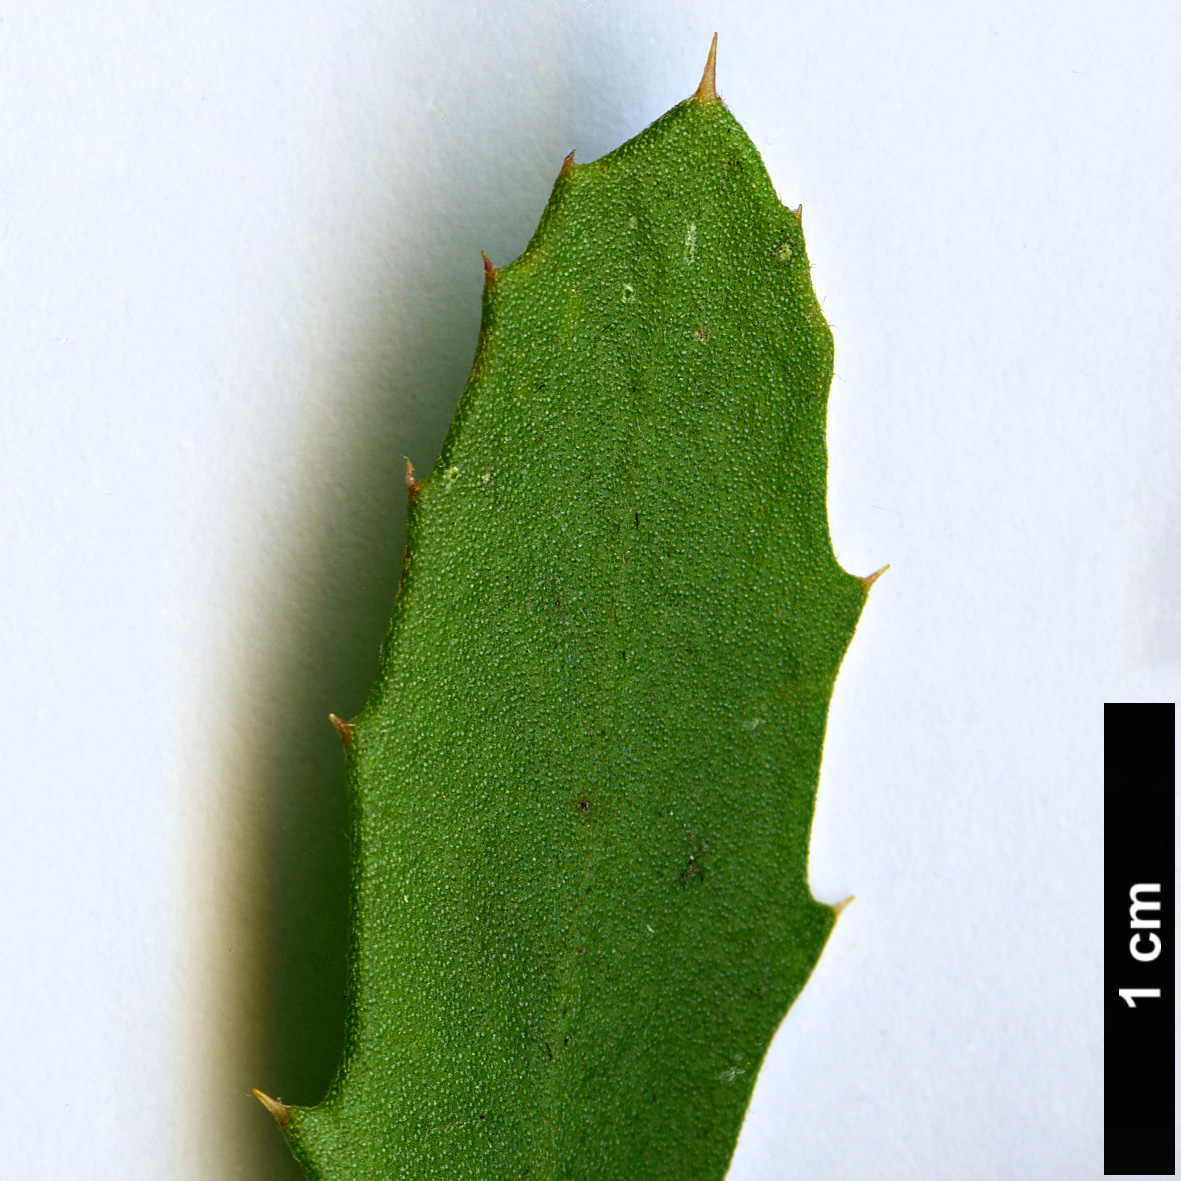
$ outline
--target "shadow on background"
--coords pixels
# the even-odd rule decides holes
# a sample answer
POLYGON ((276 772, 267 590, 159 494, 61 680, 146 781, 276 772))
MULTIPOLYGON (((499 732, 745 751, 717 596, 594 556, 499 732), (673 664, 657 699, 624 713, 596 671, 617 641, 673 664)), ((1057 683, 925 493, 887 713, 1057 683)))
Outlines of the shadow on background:
MULTIPOLYGON (((449 155, 445 140, 456 119, 440 119, 437 142, 420 156, 417 173, 397 177, 397 217, 429 219, 436 208, 446 209, 445 226, 470 226, 470 244, 436 232, 378 262, 362 296, 375 310, 352 338, 336 342, 343 355, 367 358, 342 400, 354 408, 335 453, 339 469, 307 492, 310 518, 329 522, 319 538, 292 538, 291 587, 278 588, 272 647, 261 676, 271 731, 256 740, 253 789, 265 806, 262 879, 267 885, 264 962, 253 978, 262 1035, 255 1043, 257 1085, 288 1103, 310 1105, 324 1097, 342 1052, 345 1002, 349 856, 343 758, 328 712, 351 718, 361 709, 371 687, 400 572, 405 522, 404 456, 422 473, 432 467, 468 374, 476 340, 482 281, 479 247, 501 266, 515 258, 532 234, 565 152, 575 145, 583 162, 610 149, 660 114, 643 91, 642 47, 605 46, 604 28, 570 27, 559 34, 577 46, 539 61, 520 60, 519 72, 566 70, 550 83, 551 105, 539 122, 535 87, 490 93, 488 109, 468 113, 469 128, 484 120, 498 131, 478 158, 449 155), (549 157, 548 174, 536 182, 518 164, 549 157)), ((294 1180, 302 1175, 261 1107, 247 1135, 240 1175, 294 1180)), ((340 363, 316 380, 340 380, 340 363)), ((390 44, 391 70, 400 48, 390 44)), ((686 95, 697 79, 686 77, 686 95)), ((474 139, 464 127, 461 142, 474 139)))

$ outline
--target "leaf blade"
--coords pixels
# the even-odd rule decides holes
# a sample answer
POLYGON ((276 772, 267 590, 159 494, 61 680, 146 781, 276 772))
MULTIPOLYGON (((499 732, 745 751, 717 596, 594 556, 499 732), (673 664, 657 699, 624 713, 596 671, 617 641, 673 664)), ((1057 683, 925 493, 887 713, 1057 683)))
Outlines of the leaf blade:
POLYGON ((285 1134, 312 1177, 723 1177, 756 1074, 774 1031, 817 961, 835 916, 807 890, 807 848, 829 696, 868 587, 837 565, 827 529, 824 424, 833 342, 812 291, 800 221, 777 201, 756 150, 720 101, 694 96, 599 162, 564 166, 537 232, 518 261, 488 275, 480 343, 467 389, 435 470, 412 490, 406 566, 375 692, 348 734, 354 857, 349 1029, 342 1068, 323 1105, 287 1109, 285 1134))

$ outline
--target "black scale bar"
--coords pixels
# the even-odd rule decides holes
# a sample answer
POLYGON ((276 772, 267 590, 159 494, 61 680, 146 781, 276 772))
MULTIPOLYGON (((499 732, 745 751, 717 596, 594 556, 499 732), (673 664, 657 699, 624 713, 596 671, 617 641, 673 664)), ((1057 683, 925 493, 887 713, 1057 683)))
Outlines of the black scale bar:
POLYGON ((1104 710, 1105 838, 1104 1173, 1116 1175, 1174 1175, 1174 979, 1175 883, 1174 814, 1175 705, 1171 704, 1106 704, 1104 710))

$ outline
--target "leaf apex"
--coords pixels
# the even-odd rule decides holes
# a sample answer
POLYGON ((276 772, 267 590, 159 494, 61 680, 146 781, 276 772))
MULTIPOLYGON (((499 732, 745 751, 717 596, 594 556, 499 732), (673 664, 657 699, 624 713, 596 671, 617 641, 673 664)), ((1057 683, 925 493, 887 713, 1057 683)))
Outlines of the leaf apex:
POLYGON ((794 209, 789 209, 789 213, 790 211, 796 219, 798 224, 802 227, 802 219, 803 207, 801 202, 798 207, 794 209))
POLYGON ((882 574, 883 574, 890 568, 890 564, 887 564, 875 572, 861 579, 867 592, 882 574))
POLYGON ((272 1098, 257 1088, 252 1088, 252 1093, 274 1118, 281 1129, 286 1128, 288 1116, 289 1107, 277 1100, 272 1098))
POLYGON ((841 914, 855 898, 854 894, 833 905, 832 909, 834 913, 834 918, 838 918, 841 914))
POLYGON ((699 87, 692 97, 702 104, 716 103, 720 101, 716 88, 716 58, 717 35, 715 31, 699 87))
POLYGON ((350 723, 343 720, 331 712, 328 716, 330 721, 335 728, 341 740, 342 744, 346 750, 350 747, 353 733, 353 728, 350 723))
POLYGON ((568 175, 574 169, 574 164, 575 150, 572 150, 564 159, 558 175, 560 179, 568 175))

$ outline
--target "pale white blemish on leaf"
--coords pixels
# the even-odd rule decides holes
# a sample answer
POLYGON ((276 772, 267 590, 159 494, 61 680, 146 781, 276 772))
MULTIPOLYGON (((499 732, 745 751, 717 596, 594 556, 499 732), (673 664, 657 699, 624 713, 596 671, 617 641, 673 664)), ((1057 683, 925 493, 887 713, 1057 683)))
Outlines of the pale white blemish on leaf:
POLYGON ((695 222, 690 222, 687 229, 685 240, 685 253, 686 261, 690 264, 694 263, 697 237, 697 228, 695 222))
POLYGON ((744 730, 753 731, 760 725, 765 724, 765 720, 757 717, 749 720, 744 720, 739 723, 744 730))

